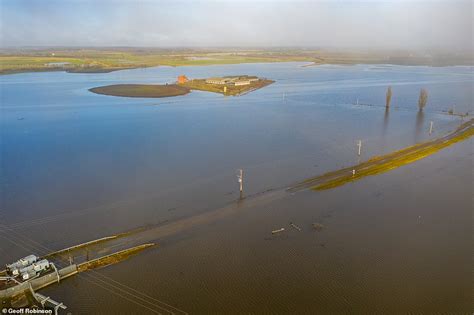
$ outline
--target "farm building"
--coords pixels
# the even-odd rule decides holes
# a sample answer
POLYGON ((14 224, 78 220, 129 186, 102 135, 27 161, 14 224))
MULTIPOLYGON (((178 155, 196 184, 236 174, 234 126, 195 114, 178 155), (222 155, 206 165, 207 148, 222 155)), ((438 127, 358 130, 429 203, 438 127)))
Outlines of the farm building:
POLYGON ((205 82, 209 84, 217 84, 221 85, 225 84, 230 83, 232 79, 224 77, 225 78, 218 77, 216 77, 214 78, 205 79, 207 80, 205 82))
POLYGON ((236 86, 250 85, 249 84, 251 83, 250 80, 239 80, 232 83, 236 86))
POLYGON ((215 84, 222 85, 226 84, 238 86, 244 85, 248 85, 255 81, 256 81, 260 80, 256 77, 244 76, 234 76, 230 77, 217 77, 206 79, 206 83, 211 84, 215 84))
POLYGON ((185 83, 189 80, 185 75, 182 75, 178 76, 178 83, 185 83))

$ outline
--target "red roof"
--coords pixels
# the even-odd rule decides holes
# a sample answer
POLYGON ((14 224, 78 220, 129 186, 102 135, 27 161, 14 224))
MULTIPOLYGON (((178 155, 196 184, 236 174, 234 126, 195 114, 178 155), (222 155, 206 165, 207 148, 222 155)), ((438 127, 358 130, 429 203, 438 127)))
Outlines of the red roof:
POLYGON ((184 83, 188 81, 188 79, 185 75, 181 75, 179 76, 178 77, 178 83, 184 83))

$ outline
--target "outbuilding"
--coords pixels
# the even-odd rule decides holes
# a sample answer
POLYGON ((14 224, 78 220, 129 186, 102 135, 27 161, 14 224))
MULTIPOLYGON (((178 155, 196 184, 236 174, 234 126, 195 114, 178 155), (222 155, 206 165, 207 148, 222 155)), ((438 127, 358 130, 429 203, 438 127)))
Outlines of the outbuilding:
POLYGON ((185 83, 190 80, 184 75, 180 75, 179 77, 178 75, 178 83, 183 84, 181 83, 185 83))

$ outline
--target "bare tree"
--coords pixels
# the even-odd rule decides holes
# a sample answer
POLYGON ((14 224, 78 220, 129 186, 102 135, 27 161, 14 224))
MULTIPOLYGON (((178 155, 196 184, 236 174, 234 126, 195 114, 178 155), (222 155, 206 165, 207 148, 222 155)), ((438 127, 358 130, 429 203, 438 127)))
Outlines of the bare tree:
POLYGON ((428 93, 425 89, 421 89, 420 92, 418 103, 419 109, 421 112, 425 106, 426 106, 428 98, 428 93))
POLYGON ((389 86, 386 93, 386 106, 387 108, 390 107, 391 100, 392 96, 392 90, 391 86, 389 86))

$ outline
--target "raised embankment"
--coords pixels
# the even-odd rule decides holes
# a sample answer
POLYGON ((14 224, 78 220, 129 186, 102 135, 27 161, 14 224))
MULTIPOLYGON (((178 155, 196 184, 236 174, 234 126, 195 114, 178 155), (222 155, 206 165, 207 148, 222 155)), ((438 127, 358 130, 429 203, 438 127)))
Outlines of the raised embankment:
POLYGON ((427 157, 451 145, 469 138, 474 135, 474 118, 463 124, 453 132, 443 137, 426 142, 417 144, 385 155, 374 157, 365 162, 338 170, 326 173, 322 175, 310 178, 289 188, 288 191, 296 191, 304 189, 324 190, 334 188, 360 179, 369 176, 380 174, 427 157))
POLYGON ((48 254, 43 257, 43 258, 48 259, 54 256, 60 255, 71 251, 81 249, 90 246, 95 245, 115 239, 119 237, 118 235, 113 235, 115 236, 109 236, 87 242, 69 247, 64 249, 59 250, 48 254))
POLYGON ((117 263, 123 261, 127 259, 131 256, 137 254, 146 249, 156 245, 153 243, 147 243, 117 252, 101 257, 82 263, 77 266, 79 272, 82 272, 88 270, 106 266, 117 263))

